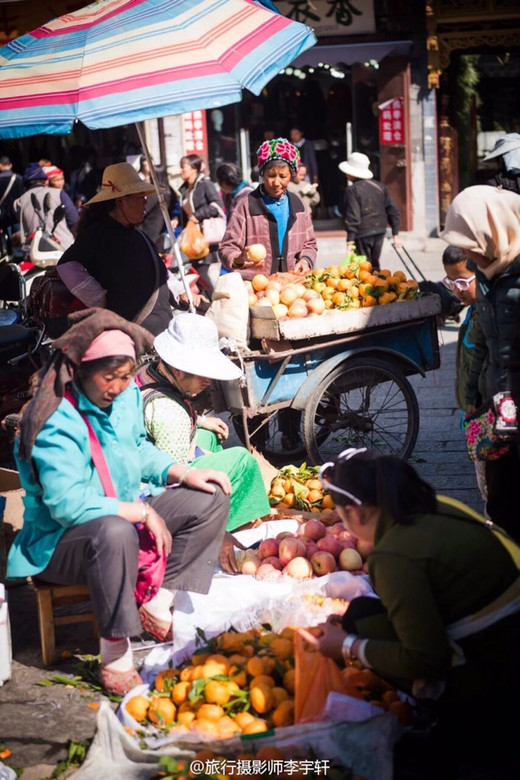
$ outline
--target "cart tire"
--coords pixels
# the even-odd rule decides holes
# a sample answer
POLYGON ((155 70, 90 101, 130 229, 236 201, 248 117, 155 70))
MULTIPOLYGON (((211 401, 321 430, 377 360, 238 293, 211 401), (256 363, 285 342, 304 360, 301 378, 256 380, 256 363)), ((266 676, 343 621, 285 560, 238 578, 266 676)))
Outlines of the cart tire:
MULTIPOLYGON (((293 448, 283 448, 281 441, 282 436, 279 426, 279 412, 274 412, 268 415, 259 415, 248 420, 248 426, 251 445, 260 452, 274 465, 283 466, 292 463, 300 464, 306 460, 306 450, 302 437, 300 446, 293 448), (257 431, 263 420, 267 420, 257 433, 253 435, 253 431, 257 431)), ((235 431, 244 445, 245 439, 242 416, 233 414, 232 420, 235 431)))
POLYGON ((403 373, 384 361, 376 358, 371 359, 353 358, 334 369, 318 386, 311 396, 303 415, 303 435, 310 463, 318 464, 335 459, 341 452, 349 447, 365 447, 406 459, 410 456, 416 443, 419 427, 419 410, 416 395, 410 383, 403 373))

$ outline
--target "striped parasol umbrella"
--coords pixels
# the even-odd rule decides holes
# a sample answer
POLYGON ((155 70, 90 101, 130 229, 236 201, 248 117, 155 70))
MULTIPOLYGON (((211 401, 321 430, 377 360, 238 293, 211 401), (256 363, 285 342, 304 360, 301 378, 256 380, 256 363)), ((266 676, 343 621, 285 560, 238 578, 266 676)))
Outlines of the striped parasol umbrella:
POLYGON ((192 310, 194 306, 190 288, 186 281, 178 245, 174 237, 166 206, 146 142, 143 124, 145 120, 230 104, 241 100, 243 87, 257 94, 279 71, 316 42, 313 31, 303 24, 291 21, 275 11, 270 0, 99 0, 82 9, 62 16, 0 48, 0 138, 15 138, 38 134, 68 134, 77 119, 91 129, 100 129, 135 123, 151 172, 166 226, 174 249, 178 267, 192 310))
POLYGON ((240 101, 243 87, 258 95, 266 83, 316 41, 312 29, 274 12, 256 0, 99 0, 84 8, 58 18, 39 28, 16 39, 0 49, 0 138, 20 137, 42 133, 63 134, 70 132, 74 120, 79 119, 90 129, 101 129, 240 101))

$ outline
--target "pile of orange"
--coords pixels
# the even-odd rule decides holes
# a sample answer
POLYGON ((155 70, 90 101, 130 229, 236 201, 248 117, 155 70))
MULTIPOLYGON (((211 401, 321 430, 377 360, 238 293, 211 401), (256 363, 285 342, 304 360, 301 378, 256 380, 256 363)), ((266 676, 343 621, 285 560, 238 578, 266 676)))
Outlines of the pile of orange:
POLYGON ((412 279, 407 279, 403 271, 393 271, 386 269, 374 271, 371 262, 361 258, 341 266, 331 266, 321 269, 317 269, 306 276, 304 283, 307 289, 311 289, 320 294, 325 302, 325 310, 335 309, 344 310, 383 305, 416 297, 420 294, 418 282, 412 279))
POLYGON ((303 464, 299 468, 291 465, 284 468, 272 479, 268 496, 270 505, 274 507, 278 506, 297 509, 301 511, 309 511, 315 513, 330 512, 335 506, 331 496, 317 476, 320 467, 314 467, 303 464))
POLYGON ((253 630, 246 632, 225 632, 210 641, 212 646, 196 652, 189 662, 176 669, 167 669, 157 675, 153 689, 149 696, 138 695, 128 700, 126 707, 128 714, 139 723, 153 724, 170 732, 187 730, 218 739, 228 738, 237 734, 252 734, 264 732, 275 727, 292 725, 294 721, 295 670, 294 665, 294 629, 286 628, 278 635, 270 632, 253 630))

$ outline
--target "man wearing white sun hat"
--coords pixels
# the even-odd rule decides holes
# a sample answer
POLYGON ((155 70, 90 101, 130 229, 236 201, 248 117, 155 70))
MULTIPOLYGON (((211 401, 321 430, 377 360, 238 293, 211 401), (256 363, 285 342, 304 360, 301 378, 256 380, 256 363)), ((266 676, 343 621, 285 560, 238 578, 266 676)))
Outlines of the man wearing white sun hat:
POLYGON ((355 152, 337 166, 347 177, 349 184, 345 191, 343 209, 347 234, 347 249, 355 249, 356 254, 365 256, 371 262, 374 269, 378 270, 387 225, 390 225, 395 246, 400 248, 401 242, 399 237, 400 213, 386 186, 381 182, 374 180, 369 158, 365 154, 355 152))

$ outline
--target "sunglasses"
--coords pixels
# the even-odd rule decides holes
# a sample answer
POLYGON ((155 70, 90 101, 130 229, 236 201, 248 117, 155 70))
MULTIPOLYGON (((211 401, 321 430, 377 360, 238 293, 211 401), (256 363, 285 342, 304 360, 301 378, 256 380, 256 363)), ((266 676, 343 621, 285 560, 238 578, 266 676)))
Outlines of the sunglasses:
MULTIPOLYGON (((326 488, 334 491, 346 496, 348 498, 355 504, 359 506, 363 503, 361 500, 353 494, 340 487, 333 484, 327 476, 326 471, 335 465, 334 462, 326 462, 320 469, 319 474, 319 478, 326 488)), ((341 460, 348 460, 357 454, 367 451, 367 448, 348 448, 340 453, 337 459, 337 463, 341 460)))
POLYGON ((460 291, 467 291, 474 280, 477 276, 473 275, 466 278, 460 278, 453 280, 448 277, 444 277, 442 281, 445 286, 452 291, 456 289, 460 291))

